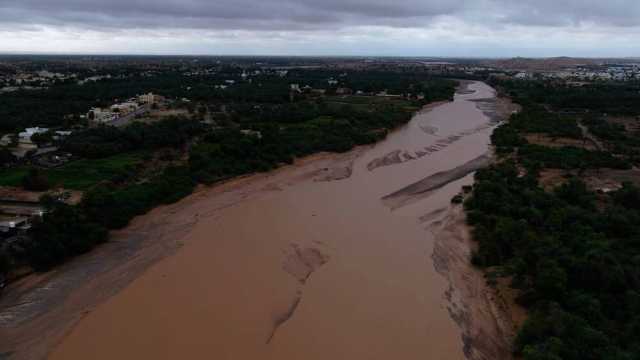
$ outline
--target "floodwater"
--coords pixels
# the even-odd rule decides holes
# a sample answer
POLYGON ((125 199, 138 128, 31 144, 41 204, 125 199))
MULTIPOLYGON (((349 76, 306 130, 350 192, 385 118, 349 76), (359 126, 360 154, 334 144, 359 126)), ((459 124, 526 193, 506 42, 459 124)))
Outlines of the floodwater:
POLYGON ((224 193, 201 198, 175 216, 193 216, 193 226, 181 236, 182 249, 149 268, 123 290, 85 315, 50 354, 51 359, 401 359, 464 359, 461 331, 449 315, 443 297, 448 285, 443 277, 436 272, 432 258, 434 236, 424 229, 451 205, 450 200, 464 184, 472 183, 471 174, 457 172, 455 177, 416 195, 415 201, 386 202, 384 198, 426 178, 461 166, 487 153, 491 129, 490 118, 481 109, 482 103, 468 100, 495 98, 494 90, 482 83, 473 82, 452 101, 417 114, 410 123, 374 146, 357 150, 308 173, 284 171, 261 180, 261 196, 242 195, 243 199, 228 206, 219 206, 224 193), (320 175, 334 171, 342 175, 333 178, 320 175))

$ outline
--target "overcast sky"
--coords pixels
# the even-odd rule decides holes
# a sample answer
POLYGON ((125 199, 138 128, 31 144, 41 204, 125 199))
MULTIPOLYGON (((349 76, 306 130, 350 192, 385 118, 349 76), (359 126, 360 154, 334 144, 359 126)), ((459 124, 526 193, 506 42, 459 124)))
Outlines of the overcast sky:
POLYGON ((261 55, 369 55, 482 57, 487 56, 640 56, 640 0, 152 0, 0 0, 0 52, 16 53, 25 52, 36 53, 228 54, 261 55))

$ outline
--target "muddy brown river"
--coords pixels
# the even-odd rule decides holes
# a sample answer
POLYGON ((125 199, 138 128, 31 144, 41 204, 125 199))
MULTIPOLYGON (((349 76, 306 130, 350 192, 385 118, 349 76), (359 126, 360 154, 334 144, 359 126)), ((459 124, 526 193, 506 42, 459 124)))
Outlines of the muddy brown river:
MULTIPOLYGON (((441 221, 454 207, 449 200, 466 184, 472 183, 472 172, 488 163, 489 136, 495 123, 495 91, 484 83, 474 82, 455 95, 456 100, 423 110, 408 123, 374 146, 359 148, 345 155, 319 155, 294 166, 232 182, 211 190, 201 191, 180 203, 145 215, 119 236, 135 233, 148 239, 175 245, 176 250, 139 269, 119 268, 102 269, 91 279, 91 290, 71 290, 56 306, 78 315, 62 317, 69 325, 49 333, 47 349, 40 350, 51 359, 289 359, 465 359, 465 337, 450 300, 451 285, 434 261, 434 232, 427 229, 441 221), (91 294, 104 286, 117 286, 120 291, 105 292, 104 300, 91 294)), ((12 337, 26 339, 25 331, 6 330, 12 337)), ((141 247, 130 258, 144 258, 145 247, 141 247)), ((27 358, 25 349, 14 352, 15 358, 27 358)))

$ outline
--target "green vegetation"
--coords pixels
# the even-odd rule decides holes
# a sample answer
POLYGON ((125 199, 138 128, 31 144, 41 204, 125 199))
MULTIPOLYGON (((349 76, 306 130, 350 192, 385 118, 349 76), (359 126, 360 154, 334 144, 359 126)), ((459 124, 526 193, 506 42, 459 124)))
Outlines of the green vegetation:
MULTIPOLYGON (((118 181, 119 178, 125 178, 136 171, 136 166, 143 162, 146 152, 136 152, 116 155, 107 158, 90 160, 86 159, 78 160, 70 162, 57 168, 45 170, 39 170, 39 174, 45 178, 50 186, 61 186, 68 189, 81 190, 86 190, 98 183, 104 181, 118 181)), ((23 180, 31 171, 25 167, 18 167, 0 171, 0 186, 20 186, 24 184, 23 180)))
POLYGON ((638 240, 640 233, 639 189, 628 184, 621 190, 606 196, 604 210, 596 206, 597 195, 589 190, 580 180, 574 179, 550 192, 546 192, 538 186, 536 173, 519 176, 515 163, 505 162, 477 173, 473 195, 466 203, 469 223, 474 226, 474 236, 480 245, 473 257, 474 264, 481 266, 502 266, 505 275, 513 276, 513 286, 522 292, 519 301, 530 309, 530 316, 521 330, 516 341, 516 351, 528 359, 632 359, 640 353, 639 311, 640 247, 638 240))
POLYGON ((590 132, 602 140, 620 142, 632 142, 636 144, 638 140, 635 138, 627 135, 625 127, 619 124, 612 124, 601 117, 593 116, 588 116, 583 119, 583 123, 587 126, 590 132))
POLYGON ((61 149, 77 156, 94 159, 102 158, 137 150, 150 149, 150 150, 167 147, 179 148, 192 138, 204 131, 205 126, 195 120, 176 118, 169 118, 162 121, 150 124, 136 122, 124 128, 119 128, 108 126, 102 126, 75 133, 68 137, 62 144, 61 149))
MULTIPOLYGON (((515 353, 527 360, 550 359, 580 360, 599 359, 616 360, 637 359, 640 354, 640 188, 626 182, 621 190, 603 194, 590 190, 582 179, 569 175, 568 181, 546 192, 539 184, 539 173, 548 167, 569 170, 566 174, 579 173, 581 169, 630 168, 632 160, 628 156, 602 151, 591 151, 574 147, 549 147, 527 144, 524 135, 531 132, 567 137, 577 134, 574 127, 559 117, 540 114, 541 101, 556 106, 569 106, 568 99, 576 100, 575 107, 583 106, 594 111, 608 111, 611 107, 599 108, 593 104, 585 105, 588 99, 603 88, 575 90, 576 94, 555 100, 554 95, 567 94, 566 89, 532 83, 517 85, 510 83, 503 84, 524 103, 522 114, 513 116, 512 121, 496 130, 491 139, 501 155, 500 162, 476 173, 476 181, 472 194, 465 202, 467 217, 479 246, 472 256, 472 263, 482 267, 497 267, 499 273, 512 279, 512 286, 520 291, 517 301, 529 309, 529 317, 520 330, 515 343, 515 353), (534 120, 525 125, 518 122, 522 119, 534 120)), ((632 136, 618 128, 595 121, 588 123, 594 134, 615 144, 632 136)), ((619 100, 616 107, 628 111, 636 106, 619 100)))
POLYGON ((141 183, 136 183, 121 187, 117 187, 112 184, 105 184, 94 188, 85 194, 82 202, 79 206, 85 216, 90 220, 108 229, 115 229, 125 227, 132 218, 145 213, 154 207, 163 204, 169 204, 177 201, 191 193, 195 187, 195 183, 186 168, 173 167, 167 169, 161 174, 141 183))
POLYGON ((520 132, 533 133, 545 133, 552 137, 562 137, 578 139, 582 139, 582 133, 576 122, 575 118, 560 116, 552 112, 546 110, 541 106, 534 104, 525 104, 522 111, 513 115, 510 119, 509 125, 520 132))
POLYGON ((29 170, 27 167, 14 167, 12 168, 4 169, 0 170, 0 186, 12 186, 17 187, 22 185, 22 179, 28 174, 29 170))
POLYGON ((136 173, 136 167, 142 163, 146 153, 144 152, 138 152, 136 153, 128 153, 117 155, 102 159, 73 161, 58 168, 49 170, 46 173, 51 183, 65 188, 79 190, 86 190, 103 181, 110 181, 117 182, 124 178, 136 173))
POLYGON ((598 112, 612 114, 637 116, 640 112, 640 82, 626 82, 620 83, 613 82, 588 84, 578 87, 562 85, 554 81, 494 81, 492 85, 499 85, 509 95, 520 103, 525 104, 522 100, 533 103, 546 104, 557 110, 568 111, 577 113, 598 112))
MULTIPOLYGON (((602 142, 606 143, 608 147, 613 153, 628 157, 632 162, 636 164, 640 163, 640 137, 636 130, 635 132, 627 130, 624 124, 615 123, 603 116, 595 115, 586 116, 582 119, 582 123, 588 128, 589 132, 599 138, 602 142)), ((627 121, 632 125, 640 123, 637 119, 634 121, 627 121)))
POLYGON ((620 158, 614 157, 611 153, 602 151, 591 151, 571 146, 554 148, 531 144, 527 144, 519 148, 517 153, 523 164, 529 167, 537 166, 545 168, 570 169, 595 169, 600 168, 631 169, 631 164, 627 161, 620 158))
POLYGON ((564 116, 560 116, 547 110, 541 105, 533 103, 526 97, 513 99, 522 105, 522 111, 511 116, 508 123, 503 125, 496 129, 492 135, 492 142, 496 147, 498 153, 507 153, 512 152, 514 148, 527 144, 526 139, 522 136, 526 133, 541 134, 545 134, 552 138, 561 138, 582 139, 582 132, 575 118, 564 116))
POLYGON ((41 170, 37 169, 29 169, 28 173, 22 178, 22 185, 26 190, 35 191, 45 191, 49 189, 50 185, 49 181, 46 176, 41 170))
POLYGON ((24 252, 19 256, 26 258, 27 262, 36 270, 46 270, 60 263, 69 258, 89 251, 96 245, 106 241, 108 237, 106 229, 90 219, 83 213, 82 209, 72 206, 51 202, 49 211, 41 222, 37 222, 32 230, 32 240, 25 244, 24 252))
POLYGON ((84 253, 108 239, 108 230, 121 228, 127 225, 132 218, 148 211, 157 205, 172 203, 190 194, 195 185, 185 168, 168 168, 161 174, 147 181, 120 187, 112 183, 105 183, 95 187, 88 191, 80 204, 76 206, 65 205, 51 199, 45 199, 48 210, 41 221, 36 223, 32 231, 32 239, 24 244, 12 257, 25 261, 36 270, 41 271, 47 270, 71 257, 84 253))
POLYGON ((0 168, 11 165, 12 164, 16 161, 16 157, 6 148, 0 148, 0 168))

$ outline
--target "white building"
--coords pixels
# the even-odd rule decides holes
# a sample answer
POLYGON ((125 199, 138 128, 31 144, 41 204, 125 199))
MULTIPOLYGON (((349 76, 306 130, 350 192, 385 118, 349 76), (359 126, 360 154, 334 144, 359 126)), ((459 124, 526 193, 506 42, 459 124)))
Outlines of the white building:
POLYGON ((23 144, 32 144, 32 140, 31 139, 33 135, 37 134, 41 134, 45 133, 49 131, 49 129, 47 128, 33 127, 35 128, 26 128, 24 132, 21 132, 18 134, 19 138, 19 142, 23 144))
POLYGON ((92 119, 96 122, 101 123, 106 123, 114 120, 117 119, 117 114, 109 110, 105 110, 100 108, 93 108, 87 113, 87 118, 92 119))
POLYGON ((42 70, 37 72, 36 75, 42 78, 47 78, 49 79, 57 77, 63 77, 63 75, 61 74, 56 73, 52 73, 46 70, 42 70))
POLYGON ((71 135, 72 133, 72 131, 67 131, 57 130, 59 131, 55 131, 55 135, 53 137, 54 140, 60 140, 65 138, 71 135))
POLYGON ((599 79, 608 80, 612 79, 612 75, 609 73, 605 72, 601 72, 597 74, 597 76, 599 79))
POLYGON ((138 102, 148 104, 152 104, 156 102, 157 100, 157 96, 152 93, 148 93, 148 94, 139 95, 138 98, 138 102))
POLYGON ((112 105, 111 107, 111 111, 115 113, 117 113, 121 115, 126 115, 137 110, 139 106, 136 102, 128 101, 130 102, 125 102, 117 104, 112 105))
POLYGON ((0 146, 6 146, 10 145, 12 141, 12 136, 15 134, 7 134, 0 138, 0 146))
POLYGON ((26 230, 30 228, 29 219, 26 217, 22 217, 19 216, 15 217, 8 218, 10 217, 0 219, 0 232, 6 233, 15 230, 19 229, 26 230))

